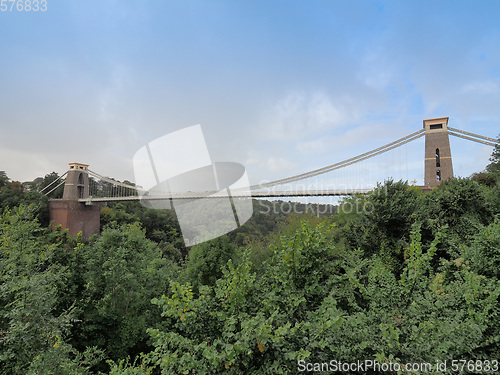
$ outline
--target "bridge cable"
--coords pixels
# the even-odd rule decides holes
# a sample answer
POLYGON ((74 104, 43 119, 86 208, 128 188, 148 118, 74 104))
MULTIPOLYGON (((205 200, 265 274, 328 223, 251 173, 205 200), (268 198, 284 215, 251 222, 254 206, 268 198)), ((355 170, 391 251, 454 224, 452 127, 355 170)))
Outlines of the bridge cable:
MULTIPOLYGON (((43 191, 47 189, 55 183, 65 176, 68 172, 67 171, 62 175, 60 176, 48 185, 44 187, 44 188, 39 191, 39 193, 43 193, 43 191)), ((49 194, 50 193, 46 193, 45 195, 49 194)), ((52 190, 51 191, 52 193, 52 190)))
POLYGON ((65 181, 61 181, 59 184, 47 193, 45 195, 47 196, 61 186, 67 182, 65 181))
POLYGON ((87 173, 92 176, 116 186, 119 186, 134 190, 137 190, 137 187, 135 186, 128 185, 112 179, 102 176, 97 173, 90 170, 88 170, 87 173))
MULTIPOLYGON (((263 192, 254 191, 256 190, 297 181, 309 178, 349 166, 389 151, 418 139, 425 135, 425 128, 421 130, 370 151, 331 165, 311 171, 297 175, 264 183, 233 189, 234 193, 244 191, 253 191, 258 194, 263 192)), ((125 184, 107 177, 102 176, 95 172, 87 170, 88 175, 108 183, 112 185, 110 192, 114 199, 129 191, 136 193, 141 189, 136 186, 125 184)), ((499 142, 495 139, 471 133, 448 127, 448 133, 454 136, 491 146, 496 146, 499 142)), ((47 188, 67 174, 67 172, 42 190, 47 188)), ((132 198, 137 199, 137 195, 123 198, 132 198)), ((48 194, 59 187, 62 183, 55 188, 51 190, 48 194)), ((406 150, 406 163, 408 163, 407 158, 407 147, 406 150)), ((279 192, 283 194, 289 192, 279 192)))
MULTIPOLYGON (((370 151, 331 165, 301 174, 265 183, 234 189, 236 191, 248 191, 260 189, 297 181, 312 177, 346 167, 381 154, 408 143, 417 139, 425 135, 425 128, 416 132, 370 151)), ((94 171, 88 170, 87 173, 92 176, 100 179, 113 185, 118 186, 137 191, 139 189, 133 186, 127 185, 100 175, 94 171)))
POLYGON ((425 128, 419 131, 378 148, 343 161, 315 170, 290 177, 269 182, 261 184, 252 185, 247 188, 241 188, 237 190, 242 190, 246 189, 251 190, 255 190, 296 181, 312 177, 345 167, 381 154, 415 140, 425 135, 425 128))
POLYGON ((449 131, 448 132, 448 133, 454 136, 462 138, 468 140, 483 144, 494 147, 498 144, 496 143, 490 142, 483 140, 479 139, 475 139, 475 138, 460 134, 449 131))
POLYGON ((448 130, 459 133, 475 137, 475 138, 479 138, 490 142, 496 143, 499 141, 496 139, 484 136, 469 132, 453 128, 449 127, 448 126, 448 130))

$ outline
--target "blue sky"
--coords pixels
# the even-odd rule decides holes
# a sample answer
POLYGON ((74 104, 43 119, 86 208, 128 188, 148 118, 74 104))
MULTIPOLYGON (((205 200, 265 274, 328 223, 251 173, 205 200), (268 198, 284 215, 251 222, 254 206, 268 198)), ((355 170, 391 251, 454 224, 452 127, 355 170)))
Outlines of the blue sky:
MULTIPOLYGON (((55 171, 64 173, 68 162, 87 162, 95 172, 121 179, 133 179, 132 157, 145 144, 164 134, 200 123, 213 161, 238 161, 246 166, 251 183, 286 177, 321 167, 362 153, 421 129, 424 118, 450 116, 450 126, 496 138, 500 131, 500 1, 345 1, 257 0, 99 1, 47 0, 47 12, 0 12, 0 166, 12 179, 24 181, 55 171)), ((382 181, 385 177, 406 178, 423 183, 423 139, 372 162, 335 176, 355 182, 358 175, 382 181)), ((451 140, 456 175, 467 176, 486 167, 492 149, 455 138, 451 140)), ((327 183, 328 177, 314 184, 327 183)))

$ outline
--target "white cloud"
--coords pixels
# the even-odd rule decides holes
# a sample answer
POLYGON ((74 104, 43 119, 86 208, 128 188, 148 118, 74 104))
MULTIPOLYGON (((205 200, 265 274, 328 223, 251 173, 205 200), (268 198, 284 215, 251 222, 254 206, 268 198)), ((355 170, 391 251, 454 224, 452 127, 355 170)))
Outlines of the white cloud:
POLYGON ((64 173, 63 168, 68 164, 58 163, 58 155, 37 153, 29 153, 22 150, 18 150, 14 148, 0 148, 0 160, 3 160, 0 170, 6 171, 8 177, 21 182, 30 181, 37 177, 43 177, 50 172, 55 171, 58 173, 64 173), (22 169, 18 168, 23 165, 22 169))
POLYGON ((385 139, 388 142, 405 135, 400 127, 377 124, 371 124, 369 125, 359 126, 348 130, 342 134, 338 133, 338 134, 321 137, 314 140, 298 142, 296 147, 299 152, 305 155, 318 154, 332 151, 336 149, 343 149, 357 147, 367 142, 375 140, 381 140, 381 146, 385 139))
POLYGON ((385 90, 392 82, 395 69, 394 65, 389 62, 387 58, 387 54, 379 47, 372 51, 366 54, 362 60, 360 72, 357 75, 357 79, 370 88, 376 90, 385 90))
POLYGON ((293 91, 287 94, 273 105, 270 112, 266 116, 262 127, 266 134, 268 139, 300 139, 330 129, 338 127, 343 125, 349 117, 348 102, 344 99, 337 103, 333 103, 332 99, 325 93, 319 91, 309 95, 302 92, 293 91))
POLYGON ((99 119, 102 121, 106 121, 116 117, 116 107, 119 107, 121 103, 120 95, 124 90, 130 74, 127 68, 121 64, 117 64, 112 67, 111 72, 110 83, 107 87, 103 89, 99 95, 99 119))
POLYGON ((462 90, 464 93, 468 93, 485 95, 498 94, 500 90, 498 83, 490 81, 475 81, 464 86, 462 90))
POLYGON ((257 151, 253 150, 249 150, 244 160, 244 165, 246 166, 250 166, 257 165, 261 163, 261 157, 260 155, 257 151))
POLYGON ((271 157, 267 160, 266 164, 267 168, 271 171, 275 172, 276 171, 288 171, 293 170, 297 168, 297 164, 283 158, 279 158, 271 157))
POLYGON ((318 154, 326 152, 328 149, 328 145, 331 141, 332 137, 323 137, 310 141, 305 141, 297 143, 297 150, 301 153, 305 155, 318 154))

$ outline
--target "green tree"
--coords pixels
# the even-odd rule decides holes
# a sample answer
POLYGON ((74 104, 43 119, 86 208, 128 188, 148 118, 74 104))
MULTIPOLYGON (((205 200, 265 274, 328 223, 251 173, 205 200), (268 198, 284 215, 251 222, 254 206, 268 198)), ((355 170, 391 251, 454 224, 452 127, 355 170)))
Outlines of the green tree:
POLYGON ((236 254, 236 246, 231 244, 226 236, 221 236, 210 241, 206 241, 191 248, 185 272, 187 280, 189 281, 196 291, 202 285, 215 286, 216 282, 222 275, 222 269, 230 259, 234 258, 236 254))
POLYGON ((23 187, 21 183, 17 181, 13 181, 11 182, 7 182, 5 186, 0 189, 0 210, 2 211, 6 208, 12 208, 17 206, 21 203, 23 195, 23 187))
POLYGON ((4 187, 8 184, 9 180, 9 179, 5 171, 0 171, 0 189, 4 187))
POLYGON ((79 353, 68 344, 72 320, 75 316, 74 309, 70 306, 63 310, 58 309, 59 287, 65 283, 67 270, 53 261, 56 253, 61 250, 57 244, 50 244, 45 239, 45 232, 33 218, 33 208, 22 205, 12 210, 5 210, 0 219, 0 374, 27 374, 49 373, 44 370, 59 374, 77 374, 87 374, 90 366, 101 359, 102 353, 92 349, 85 350, 85 353, 79 353))
POLYGON ((336 234, 337 241, 346 245, 347 249, 354 250, 360 248, 366 255, 378 254, 385 263, 395 272, 399 273, 404 262, 404 250, 408 247, 411 227, 415 220, 415 209, 420 205, 423 198, 423 194, 420 189, 409 185, 405 182, 388 180, 383 184, 379 184, 368 196, 358 196, 345 199, 340 205, 339 212, 336 220, 341 228, 336 234))
POLYGON ((26 191, 24 185, 16 181, 11 182, 4 171, 0 171, 0 212, 7 208, 13 208, 22 204, 27 205, 33 204, 35 217, 39 220, 40 224, 45 227, 49 225, 49 221, 48 198, 33 190, 26 191))
POLYGON ((323 327, 342 324, 341 314, 335 306, 335 301, 328 297, 328 279, 331 274, 330 260, 332 247, 327 244, 320 228, 313 229, 306 225, 289 238, 284 237, 281 246, 275 249, 275 257, 268 266, 266 273, 259 278, 251 269, 248 250, 237 267, 229 260, 215 286, 201 286, 197 298, 190 286, 172 282, 170 296, 152 300, 162 308, 167 330, 157 329, 148 330, 154 341, 155 351, 149 354, 147 364, 160 367, 163 373, 238 374, 295 373, 298 359, 307 358, 311 353, 307 351, 307 337, 311 334, 311 342, 320 337, 323 327))
POLYGON ((106 229, 96 241, 85 245, 81 243, 76 250, 81 254, 79 267, 83 268, 81 277, 84 287, 76 307, 80 312, 78 316, 81 321, 74 326, 73 335, 73 344, 80 350, 93 345, 107 351, 110 358, 116 360, 128 356, 132 357, 148 348, 147 341, 146 328, 153 326, 159 321, 159 311, 148 303, 152 298, 165 292, 168 288, 169 279, 174 276, 175 267, 164 259, 156 245, 145 237, 145 233, 138 224, 129 224, 119 227, 106 229))
MULTIPOLYGON (((262 276, 252 272, 247 253, 239 265, 235 267, 230 260, 214 287, 202 286, 197 297, 189 285, 172 282, 170 294, 152 301, 162 309, 166 329, 149 329, 155 350, 145 356, 140 367, 128 367, 126 371, 142 373, 153 367, 162 373, 233 374, 299 374, 299 361, 330 363, 332 358, 345 362, 354 362, 360 358, 375 360, 382 364, 390 361, 401 364, 427 362, 434 363, 438 360, 496 358, 498 354, 497 318, 499 311, 500 285, 497 280, 477 274, 460 258, 442 262, 438 270, 433 266, 439 242, 446 234, 441 231, 428 247, 422 245, 419 226, 415 224, 411 231, 406 261, 398 278, 377 255, 366 257, 359 251, 337 254, 332 244, 327 241, 324 228, 303 227, 292 237, 285 237, 262 276)), ((446 373, 452 373, 450 365, 446 373)), ((117 371, 117 364, 111 371, 117 371)))
POLYGON ((44 194, 51 193, 47 195, 50 198, 62 198, 64 190, 64 184, 57 186, 63 181, 55 182, 59 177, 58 173, 52 172, 44 176, 42 181, 39 185, 39 191, 47 187, 48 187, 44 192, 44 194), (49 187, 47 186, 52 185, 49 187))
POLYGON ((493 215, 491 208, 486 199, 485 190, 476 182, 466 178, 458 178, 446 181, 437 188, 424 196, 423 204, 418 207, 417 216, 423 225, 424 242, 429 243, 439 230, 445 226, 449 228, 448 235, 443 241, 439 255, 450 259, 459 255, 459 246, 464 243, 468 243, 484 225, 487 225, 493 221, 493 215))
POLYGON ((494 223, 486 227, 482 228, 476 236, 471 244, 462 247, 462 254, 465 259, 470 262, 471 269, 479 274, 489 277, 493 277, 500 280, 500 218, 497 218, 494 223))
POLYGON ((490 212, 494 215, 499 215, 500 213, 500 183, 499 185, 489 188, 484 191, 486 203, 490 212))
POLYGON ((489 172, 478 172, 480 173, 475 173, 471 175, 471 180, 479 183, 488 187, 492 187, 496 185, 497 185, 498 180, 499 176, 489 172))
POLYGON ((486 168, 487 171, 496 175, 496 176, 500 176, 500 134, 499 137, 491 156, 490 161, 491 162, 486 168))
POLYGON ((434 270, 434 259, 437 253, 437 246, 444 233, 440 232, 437 237, 427 249, 422 245, 418 223, 412 231, 412 240, 407 251, 408 257, 400 277, 396 277, 378 257, 358 261, 356 268, 347 267, 345 276, 341 278, 342 282, 339 286, 354 292, 342 330, 327 336, 330 345, 339 349, 338 357, 353 361, 357 358, 374 358, 381 362, 389 361, 403 363, 424 361, 433 363, 458 357, 468 359, 484 358, 497 352, 494 344, 498 339, 494 331, 496 316, 499 312, 497 300, 500 294, 500 285, 494 280, 485 278, 473 272, 460 258, 442 262, 438 270, 434 270))
POLYGON ((102 227, 117 225, 119 226, 125 224, 130 224, 139 221, 139 219, 136 215, 128 213, 127 211, 120 206, 114 207, 105 206, 101 208, 100 217, 102 227))

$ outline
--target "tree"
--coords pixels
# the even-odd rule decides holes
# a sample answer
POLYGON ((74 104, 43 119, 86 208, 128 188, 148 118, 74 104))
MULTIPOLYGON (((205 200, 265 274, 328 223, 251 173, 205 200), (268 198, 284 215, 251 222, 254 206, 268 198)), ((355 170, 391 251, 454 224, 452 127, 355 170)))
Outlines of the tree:
POLYGON ((490 172, 478 172, 480 173, 475 173, 471 175, 471 180, 479 183, 488 187, 492 187, 496 185, 499 180, 500 176, 490 172))
POLYGON ((0 171, 0 189, 4 187, 8 184, 9 180, 9 179, 5 171, 0 171))
POLYGON ((475 236, 474 241, 469 245, 462 247, 462 254, 467 261, 470 261, 470 268, 479 274, 489 277, 493 277, 500 280, 500 218, 496 218, 495 222, 486 227, 482 228, 479 233, 475 236))
MULTIPOLYGON (((358 251, 335 255, 334 245, 326 240, 324 228, 303 227, 292 237, 285 237, 262 276, 252 272, 247 253, 237 267, 229 261, 215 287, 202 286, 197 296, 191 287, 174 282, 168 295, 152 301, 162 309, 166 328, 149 329, 155 349, 144 356, 141 364, 127 368, 128 373, 143 374, 156 369, 162 373, 233 374, 294 374, 304 371, 300 366, 309 363, 331 363, 332 359, 354 363, 361 358, 374 360, 381 364, 432 363, 459 358, 466 360, 498 357, 498 324, 500 285, 497 279, 477 274, 460 258, 442 262, 437 270, 434 266, 438 243, 447 234, 440 232, 428 247, 421 243, 419 224, 413 224, 406 258, 401 274, 395 275, 377 255, 366 257, 358 251)), ((337 371, 329 368, 314 368, 314 373, 337 371)), ((113 365, 112 372, 123 367, 123 363, 113 365)), ((448 365, 446 373, 450 374, 454 371, 448 365)), ((366 373, 380 373, 369 368, 366 373)))
POLYGON ((5 210, 0 219, 0 374, 37 374, 41 373, 76 374, 89 374, 88 368, 102 358, 102 353, 91 348, 79 354, 68 342, 68 337, 75 314, 72 306, 59 310, 59 286, 66 282, 67 270, 54 261, 55 255, 60 249, 57 244, 50 244, 45 241, 44 231, 34 219, 33 208, 22 205, 12 210, 5 210))
POLYGON ((227 236, 221 236, 210 241, 204 242, 193 247, 189 254, 189 259, 185 270, 187 279, 197 292, 198 288, 203 285, 215 286, 216 280, 222 276, 222 269, 230 259, 235 256, 236 247, 229 243, 227 236))
POLYGON ((44 176, 44 180, 40 183, 39 187, 39 191, 50 185, 52 185, 44 191, 45 194, 49 193, 51 190, 55 188, 55 190, 51 192, 51 193, 47 195, 50 198, 62 198, 64 190, 64 184, 63 184, 58 187, 59 182, 55 182, 59 177, 58 173, 54 172, 52 172, 44 176))
POLYGON ((490 159, 491 162, 486 168, 487 171, 494 174, 498 176, 500 176, 500 134, 499 137, 495 147, 492 153, 492 155, 490 159))
POLYGON ((449 228, 448 235, 444 238, 439 255, 450 259, 458 256, 458 249, 461 244, 469 243, 483 226, 488 225, 492 222, 494 217, 485 195, 485 189, 476 182, 466 178, 458 178, 445 181, 436 189, 425 195, 422 203, 416 213, 418 220, 422 222, 422 231, 424 239, 424 243, 428 244, 437 233, 445 226, 449 228))
POLYGON ((377 253, 393 271, 399 272, 404 262, 404 249, 408 246, 411 227, 415 220, 415 211, 423 198, 423 194, 418 188, 410 186, 405 182, 388 180, 383 184, 379 184, 368 196, 358 196, 345 199, 340 205, 337 220, 341 227, 336 236, 339 243, 345 243, 348 249, 353 250, 360 248, 368 255, 377 253))
POLYGON ((499 215, 500 213, 500 183, 499 185, 486 189, 485 190, 485 196, 486 202, 489 208, 493 215, 499 215))
POLYGON ((5 186, 0 188, 0 211, 6 208, 12 208, 17 206, 21 203, 23 195, 23 187, 21 183, 17 181, 10 182, 4 179, 6 182, 5 186))
POLYGON ((144 230, 136 223, 114 228, 107 228, 94 243, 80 244, 75 250, 79 255, 79 264, 74 266, 80 268, 83 287, 75 308, 80 312, 78 317, 81 321, 74 326, 72 343, 79 349, 95 346, 107 351, 110 358, 115 360, 129 356, 132 357, 148 348, 147 341, 146 328, 155 326, 159 320, 160 312, 148 302, 153 298, 166 292, 170 279, 174 274, 174 266, 163 259, 157 245, 146 238, 144 230))
POLYGON ((34 216, 37 218, 41 225, 45 227, 49 225, 49 221, 48 198, 34 190, 26 189, 24 185, 17 181, 10 182, 10 180, 4 171, 0 171, 0 212, 7 208, 11 209, 20 205, 23 204, 27 206, 32 205, 34 216))

